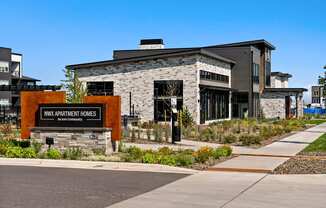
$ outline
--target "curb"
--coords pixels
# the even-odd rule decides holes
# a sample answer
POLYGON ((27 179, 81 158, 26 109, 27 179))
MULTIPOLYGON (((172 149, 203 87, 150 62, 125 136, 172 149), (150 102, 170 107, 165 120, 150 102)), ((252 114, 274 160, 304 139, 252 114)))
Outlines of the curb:
POLYGON ((11 158, 0 158, 0 166, 21 166, 36 167, 59 168, 87 169, 92 170, 100 170, 123 171, 128 171, 147 172, 166 173, 189 174, 195 174, 201 172, 197 170, 169 166, 157 164, 128 163, 122 162, 105 162, 91 161, 69 160, 60 160, 38 159, 33 159, 11 158))

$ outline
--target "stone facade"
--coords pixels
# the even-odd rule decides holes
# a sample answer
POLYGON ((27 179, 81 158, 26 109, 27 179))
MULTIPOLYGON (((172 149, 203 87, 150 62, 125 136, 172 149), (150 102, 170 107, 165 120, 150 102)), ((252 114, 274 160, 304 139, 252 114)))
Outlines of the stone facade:
POLYGON ((100 128, 102 129, 92 128, 58 128, 36 127, 31 130, 31 138, 35 139, 38 142, 44 144, 45 147, 47 147, 46 142, 47 137, 54 139, 54 147, 60 149, 64 149, 70 147, 79 147, 83 149, 94 149, 105 148, 107 155, 113 151, 112 147, 111 138, 111 133, 110 129, 100 128))
MULTIPOLYGON (((129 114, 129 94, 131 91, 132 97, 132 103, 135 107, 135 112, 138 113, 143 121, 154 120, 154 81, 159 80, 183 80, 183 103, 189 110, 192 114, 195 121, 199 122, 200 107, 198 102, 200 97, 199 94, 199 87, 200 77, 199 73, 201 69, 229 76, 231 82, 231 68, 230 64, 200 55, 185 55, 173 57, 152 59, 152 60, 128 62, 112 64, 101 66, 82 68, 77 69, 78 76, 83 83, 98 81, 110 81, 114 82, 114 95, 117 95, 121 96, 122 106, 122 114, 129 114)), ((229 87, 232 85, 229 82, 229 87)))
POLYGON ((278 92, 276 93, 263 93, 260 100, 260 104, 262 112, 264 118, 277 118, 284 119, 286 116, 285 109, 286 111, 285 104, 285 95, 286 97, 287 93, 278 92))

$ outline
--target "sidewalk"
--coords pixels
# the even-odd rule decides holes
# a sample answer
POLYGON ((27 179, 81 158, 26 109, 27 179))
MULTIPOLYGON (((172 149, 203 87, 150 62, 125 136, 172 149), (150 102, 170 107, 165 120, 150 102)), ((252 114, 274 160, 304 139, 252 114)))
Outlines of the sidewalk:
POLYGON ((247 155, 241 155, 232 159, 218 164, 210 168, 210 170, 221 171, 230 171, 251 172, 268 173, 272 171, 291 157, 294 156, 315 140, 319 138, 322 134, 326 132, 326 123, 325 123, 300 132, 299 132, 274 143, 252 151, 247 155))
POLYGON ((248 208, 305 208, 309 207, 320 208, 324 208, 326 201, 325 197, 326 189, 326 175, 273 175, 253 173, 217 172, 202 172, 179 180, 152 191, 113 205, 109 208, 149 208, 153 207, 158 208, 248 208))
POLYGON ((204 171, 182 179, 147 193, 110 206, 112 208, 136 208, 140 207, 147 208, 153 207, 160 208, 166 207, 173 208, 186 208, 190 207, 207 208, 251 208, 255 207, 274 208, 304 208, 309 207, 320 208, 324 208, 326 201, 325 197, 326 189, 326 175, 274 175, 266 174, 296 154, 324 133, 326 132, 326 123, 303 131, 251 152, 252 156, 240 156, 216 165, 213 169, 221 171, 213 172, 204 171), (266 156, 258 156, 264 154, 266 156))

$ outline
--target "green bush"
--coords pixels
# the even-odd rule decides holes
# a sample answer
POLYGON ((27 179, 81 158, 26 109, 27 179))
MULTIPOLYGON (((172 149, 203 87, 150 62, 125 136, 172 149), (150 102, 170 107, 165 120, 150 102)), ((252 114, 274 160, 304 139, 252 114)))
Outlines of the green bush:
POLYGON ((126 153, 128 153, 131 160, 132 161, 137 161, 141 160, 141 159, 143 155, 143 153, 141 149, 135 146, 130 146, 132 147, 127 148, 126 153))
POLYGON ((23 149, 22 147, 14 146, 9 146, 7 149, 6 153, 5 154, 6 157, 13 158, 19 158, 23 157, 23 149))
POLYGON ((228 146, 221 146, 223 147, 219 147, 215 149, 214 150, 213 155, 215 159, 219 159, 221 157, 226 157, 231 155, 232 153, 232 148, 228 146))
POLYGON ((210 127, 208 127, 202 130, 200 130, 199 135, 199 140, 202 141, 208 141, 213 140, 214 136, 214 133, 212 128, 210 127))
POLYGON ((9 142, 5 140, 0 140, 0 155, 5 155, 9 147, 13 145, 9 142))
POLYGON ((23 158, 36 158, 37 156, 37 154, 34 148, 33 147, 29 147, 27 148, 23 148, 22 155, 23 158))
POLYGON ((13 139, 9 141, 11 142, 13 146, 18 146, 24 148, 30 147, 30 141, 28 140, 16 140, 13 139))
POLYGON ((188 167, 194 163, 194 157, 190 154, 182 153, 178 153, 180 154, 176 154, 175 159, 177 167, 178 166, 188 167))
POLYGON ((247 146, 258 144, 261 144, 261 137, 259 135, 245 134, 241 134, 239 140, 241 141, 242 145, 247 146))
POLYGON ((151 153, 145 153, 143 157, 142 155, 142 162, 145 163, 149 163, 151 164, 158 163, 158 158, 155 154, 151 153))
POLYGON ((193 117, 192 116, 190 112, 187 107, 183 107, 183 108, 179 113, 179 120, 181 120, 182 127, 191 127, 194 123, 193 117))
POLYGON ((237 141, 237 137, 233 134, 226 134, 228 135, 224 135, 223 139, 223 143, 229 144, 234 143, 237 141))
POLYGON ((173 150, 168 147, 162 147, 158 149, 158 153, 162 155, 168 155, 173 154, 173 150))
POLYGON ((81 159, 81 158, 83 154, 83 153, 81 149, 82 148, 74 147, 69 147, 71 148, 66 148, 63 153, 63 155, 62 155, 64 159, 68 159, 73 160, 81 159))
POLYGON ((159 163, 163 165, 176 166, 177 163, 174 156, 170 155, 164 155, 159 158, 159 163))
POLYGON ((50 148, 46 153, 46 157, 50 159, 60 159, 61 157, 62 156, 60 151, 56 149, 52 148, 50 148))
POLYGON ((206 146, 207 147, 202 147, 193 153, 193 154, 195 161, 199 162, 200 163, 204 163, 208 161, 210 157, 213 157, 213 148, 206 146))
MULTIPOLYGON (((105 150, 106 152, 105 148, 93 148, 92 151, 95 155, 105 155, 105 150)), ((123 147, 122 141, 120 140, 118 148, 119 150, 117 151, 121 152, 120 149, 120 148, 124 148, 119 146, 121 146, 121 143, 123 147)))

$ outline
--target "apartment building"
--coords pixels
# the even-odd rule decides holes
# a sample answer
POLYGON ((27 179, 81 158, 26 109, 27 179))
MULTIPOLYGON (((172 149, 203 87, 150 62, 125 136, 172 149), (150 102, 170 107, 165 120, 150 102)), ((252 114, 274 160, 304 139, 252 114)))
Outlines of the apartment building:
MULTIPOLYGON (((134 111, 144 120, 162 121, 169 119, 170 101, 171 96, 177 97, 177 105, 180 110, 184 105, 189 109, 197 124, 205 124, 224 119, 250 117, 274 117, 272 111, 263 112, 265 102, 261 102, 261 97, 272 100, 276 91, 286 91, 287 87, 277 88, 271 85, 271 51, 275 50, 275 46, 264 40, 257 40, 226 44, 201 47, 181 48, 166 48, 162 39, 146 39, 140 41, 139 48, 130 50, 113 50, 113 59, 105 61, 68 65, 67 68, 73 69, 87 88, 90 95, 120 95, 122 99, 122 111, 124 115, 134 111)), ((276 117, 285 117, 285 106, 283 112, 281 116, 277 115, 276 117)), ((280 108, 277 105, 271 109, 280 108)))

